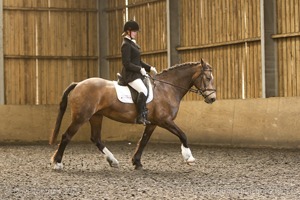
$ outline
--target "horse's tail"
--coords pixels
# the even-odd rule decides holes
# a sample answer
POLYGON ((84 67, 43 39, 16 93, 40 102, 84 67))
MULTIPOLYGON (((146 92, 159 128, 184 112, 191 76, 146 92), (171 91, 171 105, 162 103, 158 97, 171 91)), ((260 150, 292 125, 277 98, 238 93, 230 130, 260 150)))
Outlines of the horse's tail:
POLYGON ((71 91, 79 84, 74 82, 70 84, 63 93, 59 108, 58 116, 57 117, 54 131, 52 133, 49 142, 49 144, 54 144, 57 138, 60 128, 63 117, 67 107, 68 100, 68 96, 71 91))

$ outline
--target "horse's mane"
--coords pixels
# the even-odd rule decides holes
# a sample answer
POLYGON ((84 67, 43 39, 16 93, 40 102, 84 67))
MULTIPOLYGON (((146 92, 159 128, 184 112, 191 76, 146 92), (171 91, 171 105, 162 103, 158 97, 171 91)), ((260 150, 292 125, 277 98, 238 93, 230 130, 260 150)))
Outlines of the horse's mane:
POLYGON ((201 61, 199 62, 188 62, 180 64, 177 64, 173 66, 169 67, 168 68, 163 70, 160 74, 173 70, 178 69, 189 67, 193 65, 197 65, 201 63, 201 61))

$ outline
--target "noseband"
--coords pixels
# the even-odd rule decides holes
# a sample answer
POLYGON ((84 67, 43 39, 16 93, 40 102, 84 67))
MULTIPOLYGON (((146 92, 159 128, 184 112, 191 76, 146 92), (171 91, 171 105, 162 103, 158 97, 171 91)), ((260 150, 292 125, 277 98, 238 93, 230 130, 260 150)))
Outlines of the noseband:
POLYGON ((195 89, 191 88, 187 91, 191 92, 201 95, 202 97, 206 99, 208 97, 217 91, 215 90, 217 89, 206 89, 208 88, 203 89, 199 88, 201 89, 195 89), (203 94, 207 91, 211 91, 212 92, 207 95, 203 94))

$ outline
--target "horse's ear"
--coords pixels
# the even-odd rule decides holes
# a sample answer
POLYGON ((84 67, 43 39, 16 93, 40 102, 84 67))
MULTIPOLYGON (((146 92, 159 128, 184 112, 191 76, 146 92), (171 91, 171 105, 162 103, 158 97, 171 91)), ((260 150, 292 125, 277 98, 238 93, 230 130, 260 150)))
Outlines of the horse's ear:
POLYGON ((202 65, 206 63, 204 61, 202 57, 201 59, 201 63, 202 65))

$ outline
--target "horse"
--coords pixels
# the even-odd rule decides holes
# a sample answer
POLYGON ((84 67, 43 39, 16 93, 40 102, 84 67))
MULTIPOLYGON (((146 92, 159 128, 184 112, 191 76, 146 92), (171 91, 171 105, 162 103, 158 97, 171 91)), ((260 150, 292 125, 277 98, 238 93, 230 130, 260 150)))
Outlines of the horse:
MULTIPOLYGON (((58 136, 62 120, 67 107, 68 101, 71 109, 71 122, 66 131, 62 134, 60 144, 51 159, 55 169, 63 169, 62 159, 64 151, 66 147, 81 126, 85 123, 89 121, 91 128, 91 140, 98 148, 104 156, 111 167, 118 167, 119 162, 103 143, 101 140, 101 135, 102 121, 104 116, 115 121, 134 124, 137 116, 136 106, 133 104, 125 104, 119 101, 117 97, 113 81, 108 80, 96 77, 98 78, 89 78, 79 82, 73 82, 64 90, 59 106, 59 111, 56 120, 55 127, 50 138, 49 143, 54 144, 58 136)), ((203 96, 205 103, 212 104, 216 99, 216 91, 214 87, 214 78, 210 64, 201 59, 201 61, 178 64, 168 68, 150 78, 153 90, 153 100, 147 104, 149 125, 146 125, 143 133, 137 144, 134 154, 131 161, 135 169, 142 169, 141 157, 144 149, 156 127, 162 127, 178 137, 181 143, 181 151, 184 161, 189 164, 194 164, 195 160, 188 145, 186 134, 173 122, 177 115, 181 101, 187 92, 194 92, 203 96)))

